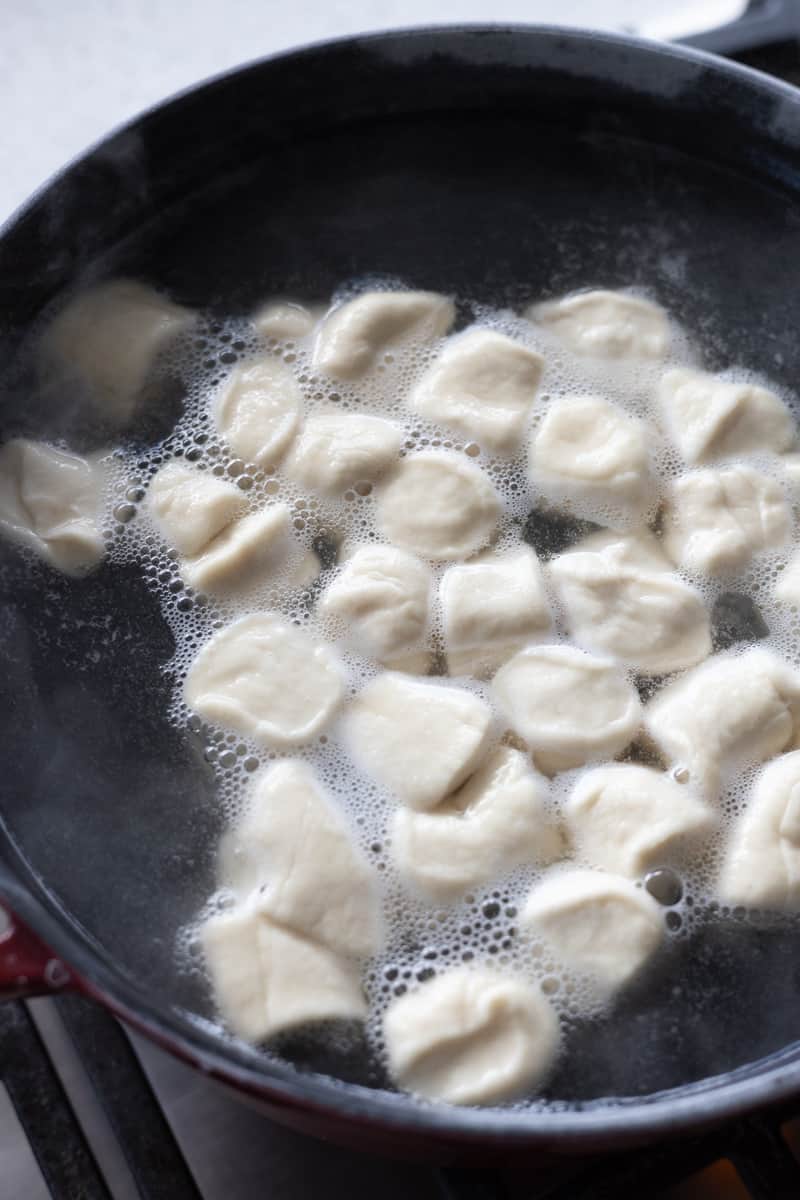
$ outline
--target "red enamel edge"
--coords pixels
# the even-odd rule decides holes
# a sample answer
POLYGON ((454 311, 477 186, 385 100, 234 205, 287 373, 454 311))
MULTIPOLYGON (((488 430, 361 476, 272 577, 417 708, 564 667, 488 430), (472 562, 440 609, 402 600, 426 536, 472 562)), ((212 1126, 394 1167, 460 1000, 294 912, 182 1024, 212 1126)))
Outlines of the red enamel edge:
POLYGON ((17 999, 56 992, 74 984, 74 980, 64 963, 54 955, 29 928, 22 923, 10 909, 0 903, 0 1000, 17 999))

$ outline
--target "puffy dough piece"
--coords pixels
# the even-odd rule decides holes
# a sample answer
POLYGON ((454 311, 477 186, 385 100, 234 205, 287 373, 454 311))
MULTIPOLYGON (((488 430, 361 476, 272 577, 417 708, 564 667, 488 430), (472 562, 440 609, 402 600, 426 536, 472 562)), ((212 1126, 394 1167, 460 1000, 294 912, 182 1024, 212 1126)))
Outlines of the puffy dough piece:
POLYGON ((424 417, 452 428, 465 437, 475 438, 491 449, 503 452, 511 451, 523 435, 527 418, 544 368, 544 361, 540 355, 508 337, 488 329, 475 329, 457 337, 448 343, 437 360, 426 373, 411 394, 410 407, 424 417))
POLYGON ((296 303, 279 301, 269 301, 252 316, 252 323, 258 333, 265 338, 273 338, 279 340, 303 338, 309 334, 313 328, 315 321, 314 315, 305 307, 296 303))
POLYGON ((226 1023, 235 1034, 251 1042, 259 1042, 273 1035, 308 1022, 335 1019, 363 1019, 367 1011, 356 966, 327 948, 278 925, 252 907, 245 907, 209 919, 202 927, 201 938, 216 1000, 226 1023))
POLYGON ((759 451, 784 451, 791 445, 796 431, 793 419, 787 407, 775 393, 756 385, 731 382, 707 373, 686 368, 677 368, 666 372, 659 384, 658 399, 670 435, 686 461, 692 464, 759 451))
POLYGON ((234 451, 247 461, 260 465, 269 465, 279 460, 295 435, 299 422, 301 391, 290 369, 279 358, 265 357, 237 366, 224 382, 214 402, 214 418, 217 428, 234 451))
POLYGON ((330 494, 338 492, 360 481, 373 481, 396 459, 403 442, 403 433, 399 426, 387 420, 362 414, 321 414, 307 419, 284 464, 285 474, 305 488, 330 494))
POLYGON ((642 672, 664 673, 692 666, 710 654, 712 648, 708 613, 699 594, 670 570, 670 563, 661 555, 655 539, 602 533, 591 536, 550 562, 549 571, 566 614, 569 632, 580 644, 590 650, 607 653, 642 672))
POLYGON ((198 652, 187 675, 184 692, 187 704, 204 718, 253 737, 268 746, 286 747, 306 743, 324 728, 340 704, 344 690, 341 668, 332 651, 276 613, 261 613, 238 619, 215 634, 198 652))
POLYGON ((147 494, 148 507, 158 528, 165 538, 182 556, 193 556, 200 553, 246 506, 245 496, 237 486, 180 461, 172 461, 160 469, 152 479, 147 494))
POLYGON ((487 553, 471 563, 449 567, 444 573, 440 586, 448 669, 452 675, 489 675, 528 642, 550 627, 551 620, 538 559, 533 551, 526 547, 515 551, 498 554, 487 553))
POLYGON ((32 549, 38 556, 67 574, 80 575, 97 565, 104 555, 104 545, 98 525, 98 513, 103 483, 102 470, 98 463, 46 445, 24 439, 14 439, 0 448, 0 530, 8 538, 32 549))
POLYGON ((559 1022, 553 1009, 538 989, 486 969, 457 968, 440 975, 390 1004, 383 1021, 391 1075, 401 1087, 429 1098, 455 1104, 490 1104, 519 1097, 543 1081, 555 1061, 560 1043, 559 1022))
POLYGON ((651 768, 629 763, 600 766, 583 774, 572 791, 564 810, 568 831, 577 854, 591 865, 637 879, 651 868, 668 862, 679 852, 713 831, 715 820, 712 810, 690 788, 651 768))
POLYGON ((482 701, 466 691, 443 685, 412 680, 388 671, 366 685, 346 711, 343 723, 344 737, 352 757, 368 774, 413 808, 423 810, 432 808, 457 788, 476 768, 486 748, 491 724, 491 709, 482 701))
POLYGON ((618 506, 639 508, 649 499, 647 492, 649 475, 646 431, 643 423, 629 416, 602 398, 590 396, 572 396, 555 401, 550 407, 532 441, 530 455, 530 471, 533 482, 551 494, 567 494, 571 501, 609 502, 618 506))
POLYGON ((800 553, 796 553, 789 561, 779 574, 774 589, 773 595, 779 603, 793 605, 800 604, 800 553))
POLYGON ((755 648, 738 655, 715 655, 662 690, 645 709, 645 722, 648 733, 672 764, 682 765, 711 791, 716 790, 722 770, 742 763, 763 761, 785 750, 792 739, 800 706, 800 678, 783 660, 768 650, 755 648))
POLYGON ((262 571, 276 565, 288 551, 289 508, 286 504, 277 503, 248 514, 227 527, 196 557, 186 560, 181 567, 181 574, 188 585, 202 592, 213 593, 228 592, 247 585, 262 571))
POLYGON ((364 956, 376 952, 381 941, 374 873, 354 843, 345 821, 307 763, 284 760, 270 767, 256 783, 245 815, 225 837, 220 850, 220 879, 276 922, 345 955, 364 956))
POLYGON ((663 357, 669 347, 670 333, 666 315, 660 307, 639 297, 607 290, 596 290, 576 294, 554 301, 531 306, 525 314, 528 318, 552 331, 576 353, 610 359, 650 359, 663 357))
POLYGON ((680 477, 672 486, 665 511, 662 541, 674 562, 689 570, 714 574, 746 565, 756 553, 778 547, 790 537, 792 523, 791 512, 778 483, 748 466, 734 465, 717 470, 708 469, 680 477))
POLYGON ((630 980, 659 947, 664 935, 663 916, 657 902, 627 878, 599 871, 574 869, 561 872, 534 886, 519 917, 522 926, 543 937, 553 952, 565 965, 594 977, 602 990, 610 993, 630 980))
POLYGON ((444 900, 483 883, 521 863, 548 863, 561 852, 561 837, 545 811, 546 784, 521 752, 501 745, 462 787, 432 812, 417 812, 401 806, 393 817, 391 842, 394 858, 402 874, 428 896, 444 900))
POLYGON ((317 334, 313 362, 316 370, 339 379, 348 380, 360 377, 375 365, 382 354, 399 343, 415 340, 429 342, 444 336, 453 322, 455 310, 452 300, 432 292, 369 292, 336 308, 325 320, 317 334))
POLYGON ((118 424, 125 424, 133 415, 135 407, 156 358, 178 334, 187 329, 195 319, 193 313, 168 301, 146 285, 130 280, 116 280, 96 286, 76 296, 55 319, 45 335, 45 352, 54 357, 68 370, 78 376, 104 414, 118 424))
POLYGON ((591 655, 571 646, 556 644, 528 647, 500 668, 493 682, 493 692, 501 710, 513 729, 532 749, 537 767, 551 774, 599 758, 610 758, 622 751, 636 735, 641 722, 641 706, 637 693, 621 671, 610 659, 591 655))
POLYGON ((429 568, 414 556, 390 546, 361 546, 349 557, 320 600, 319 609, 323 615, 337 617, 347 622, 349 642, 368 656, 389 664, 408 659, 427 658, 421 643, 427 626, 431 573, 429 568))
POLYGON ((758 777, 748 806, 734 829, 719 879, 719 894, 724 903, 779 909, 800 907, 800 750, 785 755, 768 764, 758 777))
POLYGON ((387 481, 379 487, 377 499, 377 513, 380 530, 389 541, 424 558, 439 560, 450 560, 464 558, 487 543, 492 536, 500 511, 499 499, 488 478, 480 468, 458 453, 443 451, 425 451, 403 459, 387 481))

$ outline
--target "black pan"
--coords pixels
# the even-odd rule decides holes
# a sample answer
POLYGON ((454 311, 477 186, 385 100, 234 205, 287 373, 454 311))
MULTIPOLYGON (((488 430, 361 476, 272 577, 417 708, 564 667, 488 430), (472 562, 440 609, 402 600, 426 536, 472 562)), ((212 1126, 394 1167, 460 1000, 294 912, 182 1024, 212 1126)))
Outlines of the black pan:
MULTIPOLYGON (((213 81, 147 113, 61 173, 8 224, 0 237, 0 425, 3 434, 63 439, 85 450, 108 436, 32 372, 26 350, 42 314, 64 290, 100 276, 123 274, 145 279, 186 305, 240 314, 271 293, 323 300, 343 279, 368 273, 396 275, 410 284, 513 305, 587 286, 646 286, 689 327, 711 369, 741 362, 795 388, 800 367, 800 93, 753 72, 688 50, 548 28, 431 29, 353 39, 267 60, 213 81)), ((605 1023, 572 1031, 572 1052, 548 1088, 548 1111, 458 1111, 415 1103, 380 1086, 358 1052, 335 1052, 296 1066, 232 1043, 202 1019, 211 1012, 205 988, 175 967, 174 935, 212 888, 214 845, 220 831, 212 778, 198 739, 164 722, 173 682, 163 669, 172 652, 171 637, 136 569, 104 566, 79 584, 27 561, 5 543, 0 549, 0 758, 0 891, 36 938, 17 932, 0 945, 0 976, 18 992, 64 981, 55 959, 69 964, 70 980, 166 1046, 259 1102, 266 1111, 295 1126, 355 1144, 431 1155, 564 1154, 638 1143, 713 1122, 800 1091, 800 931, 713 922, 666 954, 655 976, 623 997, 605 1023)), ((129 435, 144 444, 166 431, 173 412, 154 412, 129 435)))

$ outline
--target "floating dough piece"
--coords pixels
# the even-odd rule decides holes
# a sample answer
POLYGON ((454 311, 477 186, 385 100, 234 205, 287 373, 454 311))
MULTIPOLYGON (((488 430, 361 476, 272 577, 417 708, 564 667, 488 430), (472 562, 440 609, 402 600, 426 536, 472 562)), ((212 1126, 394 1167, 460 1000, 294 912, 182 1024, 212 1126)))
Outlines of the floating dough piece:
POLYGON ((403 433, 400 427, 389 421, 363 414, 321 414, 307 419, 284 464, 284 474, 305 488, 330 494, 337 493, 358 482, 374 480, 395 461, 403 442, 403 433))
POLYGON ((437 899, 447 899, 486 882, 520 864, 549 863, 561 853, 561 838, 545 811, 546 782, 533 771, 527 757, 518 751, 501 745, 464 784, 433 812, 416 812, 400 806, 393 817, 391 841, 394 857, 401 873, 427 895, 437 899))
POLYGON ((373 872, 353 841, 346 822, 307 764, 295 761, 283 761, 271 766, 255 785, 247 811, 223 841, 220 854, 220 881, 275 921, 344 955, 365 956, 377 951, 381 939, 378 903, 373 872))
POLYGON ((471 563, 449 567, 444 573, 440 588, 448 669, 452 675, 489 675, 526 644, 550 628, 551 620, 540 567, 535 553, 527 547, 501 554, 487 553, 471 563))
POLYGON ((257 574, 277 565, 289 550, 288 535, 290 512, 287 504, 277 503, 253 512, 232 523, 212 541, 199 556, 184 561, 181 566, 181 574, 187 584, 201 592, 212 593, 229 592, 252 582, 257 574))
POLYGON ((532 441, 530 457, 530 473, 534 484, 557 498, 566 497, 573 503, 608 503, 626 508, 639 508, 650 501, 647 438, 646 426, 603 399, 591 396, 571 396, 552 403, 532 441))
POLYGON ((171 461, 157 472, 150 484, 147 496, 148 506, 158 528, 167 541, 183 556, 196 556, 245 509, 246 501, 242 491, 233 483, 219 479, 208 473, 179 461, 171 461))
POLYGON ((658 948, 664 937, 663 915, 656 901, 631 881, 618 875, 593 870, 573 869, 564 871, 544 880, 531 891, 520 916, 522 926, 543 937, 556 957, 566 965, 594 977, 604 992, 610 992, 628 982, 658 948))
POLYGON ((237 366, 228 376, 214 402, 214 419, 217 427, 232 449, 246 461, 260 465, 271 465, 282 456, 297 431, 301 402, 300 388, 288 366, 276 357, 265 357, 237 366))
POLYGON ((439 684, 411 680, 399 674, 386 672, 367 684, 345 712, 343 727, 347 747, 357 764, 369 775, 413 808, 423 810, 432 808, 457 788, 476 768, 486 749, 491 723, 491 711, 488 705, 467 691, 439 684))
POLYGON ((680 477, 672 486, 664 516, 663 543, 673 560, 687 570, 713 574, 744 566, 760 551, 776 548, 790 537, 792 523, 791 512, 778 483, 749 467, 738 464, 718 470, 708 469, 680 477))
POLYGON ((455 1104, 490 1104, 519 1097, 540 1083, 552 1067, 559 1049, 559 1023, 553 1008, 537 988, 487 969, 456 968, 436 977, 390 1004, 383 1020, 391 1075, 402 1088, 429 1098, 455 1104))
POLYGON ((339 379, 354 379, 363 375, 376 364, 380 356, 400 343, 412 340, 426 343, 443 337, 453 322, 455 311, 452 301, 443 296, 428 292, 369 292, 334 309, 322 324, 316 340, 313 363, 316 370, 339 379))
POLYGON ((592 656, 570 645, 529 646, 500 668, 493 682, 493 692, 502 712, 515 732, 531 746, 536 766, 549 774, 596 759, 613 757, 624 749, 636 735, 641 722, 641 707, 638 695, 621 670, 608 658, 592 656))
POLYGON ((785 481, 796 504, 800 496, 800 452, 781 454, 777 461, 785 481))
POLYGON ((710 654, 712 647, 708 612, 699 594, 670 570, 671 563, 661 555, 656 539, 603 533, 591 536, 549 563, 551 577, 563 606, 570 635, 588 650, 607 653, 641 672, 660 674, 692 666, 710 654), (655 564, 660 558, 659 566, 643 564, 647 557, 655 564))
POLYGON ((713 831, 715 821, 713 811, 685 785, 680 784, 666 774, 645 766, 624 763, 601 766, 584 773, 577 782, 564 809, 568 831, 577 854, 591 865, 637 879, 651 868, 673 862, 675 855, 713 831))
POLYGON ((719 787, 720 772, 747 763, 763 761, 783 751, 791 742, 800 708, 800 677, 781 659, 771 651, 755 648, 740 654, 717 654, 663 689, 645 709, 645 723, 649 735, 662 751, 670 764, 687 767, 691 776, 713 792, 719 787))
POLYGON ((500 513, 500 503, 492 484, 481 469, 459 453, 443 451, 425 451, 403 459, 386 482, 378 488, 377 513, 380 530, 389 541, 425 558, 440 560, 460 559, 481 548, 491 538, 500 513))
POLYGON ((280 340, 302 338, 308 335, 314 327, 315 319, 311 311, 301 305, 289 302, 271 301, 258 310, 252 318, 252 323, 258 333, 265 338, 272 338, 280 340))
POLYGON ((635 296, 606 290, 596 290, 571 295, 559 300, 530 306, 525 316, 552 331, 576 353, 610 359, 651 359, 663 357, 668 349, 670 334, 666 313, 658 306, 635 296))
POLYGON ((40 558, 70 575, 82 575, 98 564, 104 555, 104 543, 97 523, 104 475, 98 463, 46 445, 24 439, 14 439, 0 448, 0 531, 4 536, 33 550, 40 558))
POLYGON ((238 619, 215 634, 201 649, 191 665, 183 691, 187 704, 202 717, 254 738, 268 746, 286 747, 306 743, 319 733, 330 720, 342 700, 344 689, 341 667, 332 651, 276 613, 261 613, 238 619))
POLYGON ((776 581, 773 594, 776 601, 783 604, 800 605, 800 551, 792 556, 786 566, 781 570, 776 581))
POLYGON ((412 392, 410 407, 425 418, 453 429, 463 436, 476 439, 492 449, 503 452, 511 451, 523 435, 527 419, 544 367, 544 361, 540 355, 503 334, 478 328, 452 339, 412 392))
POLYGON ((756 385, 731 382, 707 373, 686 368, 677 368, 666 372, 659 385, 658 398, 670 436, 687 462, 694 464, 721 458, 761 451, 784 451, 791 445, 796 433, 795 423, 787 407, 775 393, 756 385))
POLYGON ((367 1010, 356 966, 325 947, 277 925, 253 908, 242 908, 209 919, 202 927, 201 937, 216 1000, 226 1023, 235 1034, 251 1042, 259 1042, 277 1033, 314 1021, 337 1019, 364 1019, 367 1010))
POLYGON ((431 573, 428 567, 410 554, 389 546, 361 546, 349 557, 320 600, 319 609, 323 615, 336 617, 346 621, 348 642, 366 655, 384 663, 409 659, 425 663, 427 654, 421 644, 427 626, 431 573))
POLYGON ((759 775, 747 808, 735 827, 719 879, 719 893, 723 903, 780 909, 800 907, 800 750, 785 755, 768 764, 759 775))
POLYGON ((45 352, 53 356, 68 370, 78 376, 103 414, 119 425, 129 422, 156 358, 178 334, 186 330, 196 320, 193 313, 168 301, 146 285, 130 280, 118 280, 99 285, 77 295, 55 319, 45 335, 45 352))

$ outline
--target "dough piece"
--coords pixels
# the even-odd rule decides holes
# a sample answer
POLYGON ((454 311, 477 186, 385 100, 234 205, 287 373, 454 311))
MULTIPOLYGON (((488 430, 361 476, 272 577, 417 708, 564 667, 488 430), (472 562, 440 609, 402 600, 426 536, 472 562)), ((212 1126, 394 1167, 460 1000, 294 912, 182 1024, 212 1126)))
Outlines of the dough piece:
POLYGON ((639 509, 651 500, 649 475, 646 426, 602 398, 591 396, 571 396, 552 402, 531 444, 530 471, 533 483, 555 498, 568 498, 573 505, 607 503, 629 509, 639 509))
POLYGON ((275 568, 289 551, 288 533, 291 513, 285 503, 275 503, 246 515, 226 528, 196 557, 184 561, 181 566, 181 574, 187 584, 199 591, 211 594, 229 592, 253 582, 259 573, 275 568))
POLYGON ((397 457, 403 442, 403 433, 400 427, 390 421, 362 414, 320 414, 307 419, 284 464, 284 472, 302 487, 328 494, 335 494, 360 481, 372 481, 387 469, 397 457))
POLYGON ((279 460, 294 437, 298 427, 301 402, 300 388, 289 367, 278 358, 266 357, 248 362, 234 368, 223 385, 214 402, 214 420, 219 431, 234 451, 248 462, 263 466, 272 464, 279 460))
POLYGON ((270 301, 256 312, 252 319, 252 323, 256 330, 262 337, 280 340, 293 339, 300 339, 308 335, 314 327, 315 319, 311 311, 301 305, 292 302, 270 301))
POLYGON ((487 553, 470 563, 450 567, 444 573, 440 588, 448 669, 451 675, 491 675, 497 668, 526 644, 550 628, 551 620, 538 559, 532 549, 524 548, 499 554, 487 553))
POLYGON ((487 543, 492 535, 500 513, 500 503, 492 484, 482 470, 459 453, 444 451, 426 451, 403 458, 386 482, 378 487, 377 514, 380 530, 389 541, 424 558, 439 560, 451 560, 464 558, 487 543))
POLYGON ((69 575, 84 574, 99 563, 106 552, 98 524, 103 475, 99 463, 44 444, 23 439, 13 439, 0 448, 0 531, 6 537, 31 549, 42 559, 69 575))
POLYGON ((686 368, 669 370, 662 378, 658 390, 658 400, 670 435, 686 461, 691 464, 760 451, 784 451, 791 445, 796 433, 794 421, 787 407, 775 393, 756 385, 731 382, 707 373, 686 368))
POLYGON ((685 766, 692 777, 713 793, 719 786, 721 772, 746 763, 764 761, 785 749, 791 742, 800 708, 800 677, 773 652, 758 647, 739 654, 717 654, 660 691, 645 709, 645 722, 648 733, 664 754, 670 764, 685 766))
POLYGON ((719 895, 724 903, 776 909, 800 908, 800 750, 784 755, 767 765, 758 776, 748 807, 735 826, 719 880, 719 895))
POLYGON ((777 548, 790 537, 792 524, 791 511, 778 484, 770 478, 745 465, 737 464, 717 470, 707 469, 680 477, 672 486, 664 516, 663 541, 666 549, 674 561, 687 570, 715 574, 744 566, 760 551, 777 548))
POLYGON ((256 782, 247 811, 223 840, 220 853, 220 880, 274 921, 347 956, 364 956, 377 952, 381 940, 377 893, 372 869, 354 843, 346 823, 333 801, 323 790, 310 766, 302 762, 285 760, 272 765, 256 782))
POLYGON ((188 673, 183 694, 189 707, 206 719, 251 737, 268 746, 283 748, 308 742, 328 724, 343 698, 344 686, 340 664, 329 647, 317 642, 278 613, 260 613, 235 620, 212 637, 199 651, 188 673))
POLYGON ((549 1003, 537 988, 488 969, 454 968, 391 1003, 384 1017, 384 1031, 391 1075, 403 1089, 453 1104, 491 1104, 519 1097, 543 1081, 557 1057, 560 1039, 558 1018, 549 1003))
POLYGON ((336 308, 327 316, 316 338, 313 363, 316 370, 339 379, 348 380, 360 377, 376 364, 383 354, 397 345, 413 340, 428 343, 444 336, 453 322, 455 311, 452 300, 432 292, 369 292, 336 308))
POLYGON ((573 294, 559 300, 531 306, 525 314, 529 319, 551 330, 576 353, 608 359, 656 359, 666 355, 670 339, 669 325, 665 312, 653 303, 632 295, 606 290, 596 290, 573 294))
POLYGON ((147 503, 155 523, 163 536, 182 556, 193 556, 198 554, 245 509, 246 503, 243 493, 236 485, 180 461, 173 460, 159 470, 150 483, 147 495, 147 503))
POLYGON ((495 451, 512 452, 523 434, 545 363, 540 355, 508 337, 492 330, 476 328, 449 341, 439 357, 411 393, 410 407, 425 418, 453 429, 466 438, 474 438, 495 451))
POLYGON ((564 811, 567 826, 576 854, 592 866, 638 879, 650 868, 665 865, 688 846, 712 832, 715 822, 713 811, 689 787, 654 769, 629 763, 599 766, 582 775, 573 789, 564 811))
POLYGON ((793 452, 780 455, 778 462, 784 480, 795 503, 800 499, 800 452, 793 452))
POLYGON ((664 937, 663 914, 657 902, 628 879, 601 871, 569 869, 547 878, 531 891, 520 916, 521 926, 544 938, 554 955, 566 965, 594 977, 603 992, 610 993, 628 982, 659 947, 664 937))
POLYGON ((488 705, 467 691, 439 684, 411 680, 397 673, 386 672, 367 684, 345 712, 343 731, 348 750, 358 765, 370 776, 416 810, 426 810, 435 806, 458 787, 476 768, 486 749, 491 726, 491 711, 488 705))
POLYGON ((347 640, 355 648, 367 656, 389 664, 407 661, 424 664, 429 656, 421 643, 427 628, 431 573, 429 568, 412 555, 393 547, 365 545, 356 549, 346 561, 320 600, 319 611, 325 616, 338 618, 347 623, 347 640))
POLYGON ((529 646, 500 668, 493 682, 493 692, 502 712, 515 732, 531 746, 536 766, 549 774, 601 758, 610 758, 621 752, 635 736, 641 723, 641 707, 637 693, 621 671, 610 659, 594 656, 568 645, 529 646))
POLYGON ((116 424, 126 424, 131 418, 155 360, 174 338, 194 322, 195 316, 191 311, 171 303, 148 286, 131 280, 117 280, 101 284, 77 295, 55 319, 45 335, 45 352, 79 378, 102 413, 116 424))
POLYGON ((201 938, 216 1000, 225 1022, 235 1034, 251 1042, 259 1042, 277 1033, 314 1021, 337 1019, 364 1019, 367 1010, 356 966, 328 949, 275 924, 251 906, 210 918, 201 928, 201 938))
POLYGON ((800 605, 800 552, 793 555, 787 564, 780 572, 776 581, 773 594, 776 601, 782 604, 793 605, 800 605))
POLYGON ((526 756, 517 750, 501 745, 458 790, 432 812, 416 812, 400 806, 393 817, 391 843, 394 857, 402 875, 432 899, 447 900, 472 887, 477 887, 522 863, 548 863, 560 855, 561 838, 545 811, 546 782, 533 770, 526 756))
POLYGON ((672 572, 655 539, 649 537, 617 535, 604 532, 589 537, 549 563, 550 574, 565 611, 568 631, 580 645, 592 651, 607 653, 639 671, 658 675, 692 666, 710 654, 712 647, 708 614, 699 593, 672 572))

